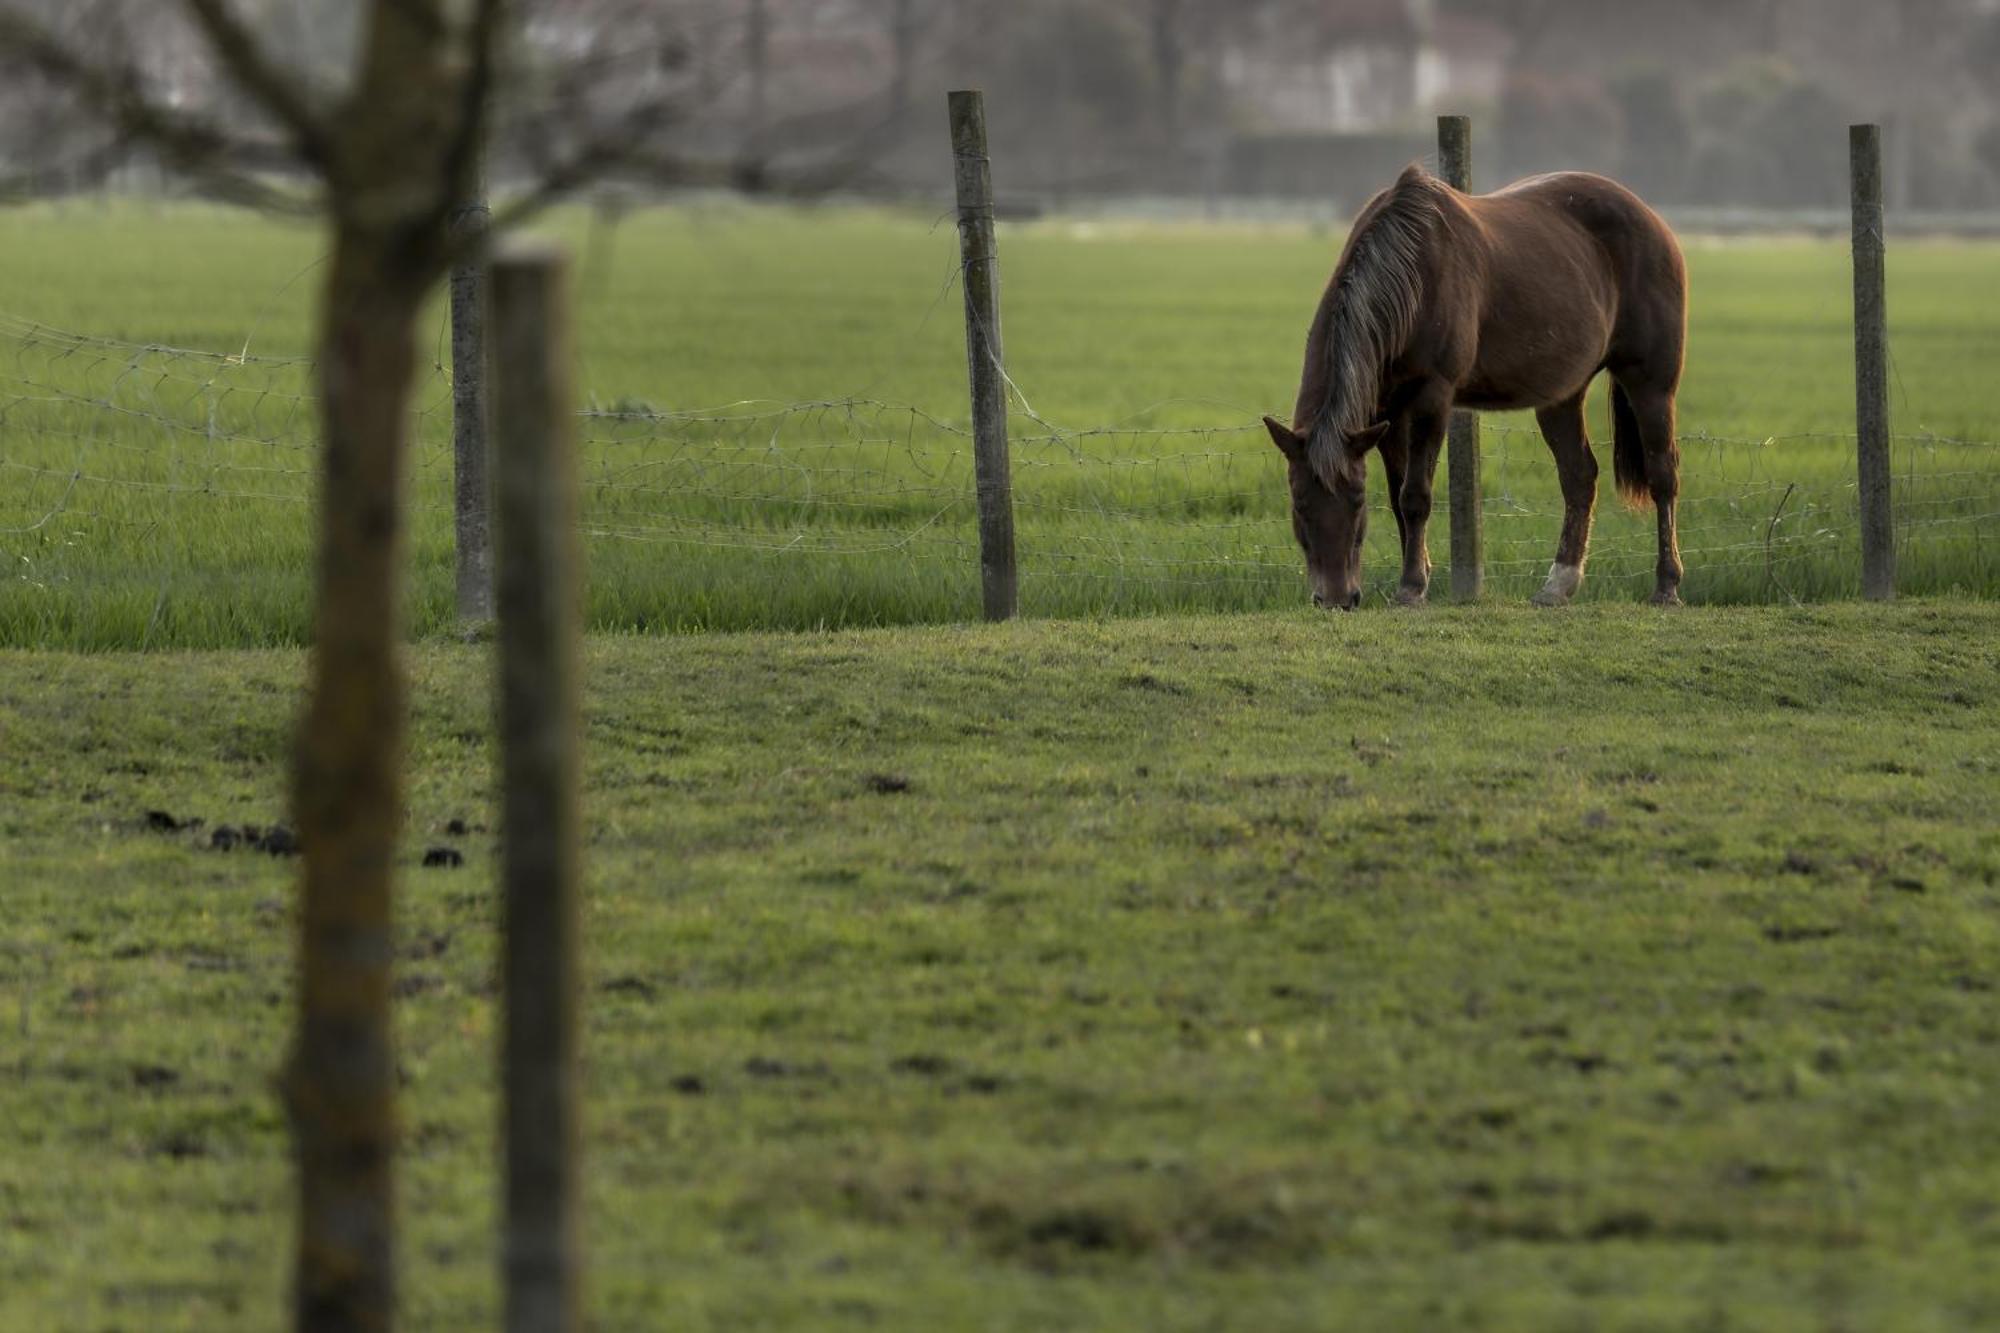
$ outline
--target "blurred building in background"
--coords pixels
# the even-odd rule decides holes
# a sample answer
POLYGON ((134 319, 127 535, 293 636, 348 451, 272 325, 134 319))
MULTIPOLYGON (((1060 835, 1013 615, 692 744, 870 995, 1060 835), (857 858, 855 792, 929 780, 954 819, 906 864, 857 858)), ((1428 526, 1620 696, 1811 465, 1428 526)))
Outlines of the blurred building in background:
MULTIPOLYGON (((1447 110, 1474 116, 1477 182, 1487 187, 1532 171, 1577 167, 1608 171, 1662 203, 1787 210, 1839 208, 1845 198, 1845 125, 1871 119, 1886 126, 1891 207, 1931 210, 2000 210, 2000 119, 1991 71, 2000 67, 2000 0, 1308 0, 531 0, 495 168, 547 148, 555 107, 585 101, 601 114, 669 87, 683 95, 685 112, 661 130, 650 155, 731 164, 726 177, 754 185, 805 173, 855 192, 935 194, 943 185, 943 91, 971 85, 987 90, 996 183, 1021 206, 1111 197, 1290 198, 1350 207, 1403 163, 1432 153, 1432 116, 1447 110)), ((116 47, 144 77, 184 104, 227 100, 164 0, 8 0, 116 47)), ((354 38, 351 5, 339 0, 237 0, 288 57, 310 73, 339 69, 354 38)), ((63 108, 32 81, 0 90, 0 148, 18 167, 63 138, 63 108)), ((50 177, 53 186, 90 184, 75 174, 50 177)))

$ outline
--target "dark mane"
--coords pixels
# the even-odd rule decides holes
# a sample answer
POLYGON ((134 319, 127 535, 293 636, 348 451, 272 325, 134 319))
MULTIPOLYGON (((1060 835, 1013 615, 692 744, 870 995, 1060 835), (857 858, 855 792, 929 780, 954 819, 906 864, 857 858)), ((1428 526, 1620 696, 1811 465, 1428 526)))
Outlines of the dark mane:
POLYGON ((1424 253, 1444 213, 1440 201, 1449 188, 1413 164, 1367 206, 1352 233, 1321 302, 1308 343, 1301 390, 1294 416, 1294 427, 1309 432, 1308 458, 1324 483, 1331 486, 1343 438, 1368 426, 1378 408, 1384 368, 1410 338, 1424 299, 1424 253))

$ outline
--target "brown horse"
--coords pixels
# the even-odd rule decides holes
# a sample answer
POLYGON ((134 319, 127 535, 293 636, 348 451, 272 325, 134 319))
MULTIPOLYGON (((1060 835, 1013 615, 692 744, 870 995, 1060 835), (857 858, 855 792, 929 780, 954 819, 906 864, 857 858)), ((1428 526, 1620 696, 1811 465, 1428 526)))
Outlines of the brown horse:
POLYGON ((1361 600, 1360 556, 1366 521, 1366 454, 1379 447, 1402 540, 1401 604, 1425 599, 1430 570, 1425 536, 1436 464, 1451 408, 1532 409, 1556 462, 1566 511, 1553 567, 1535 602, 1560 606, 1581 587, 1599 473, 1584 423, 1585 390, 1600 369, 1612 375, 1615 482, 1631 504, 1654 503, 1658 522, 1657 604, 1676 604, 1682 572, 1675 527, 1678 472, 1674 403, 1684 360, 1686 277, 1679 246, 1663 220, 1623 186, 1593 173, 1560 173, 1533 177, 1482 197, 1461 194, 1413 165, 1364 207, 1312 321, 1292 426, 1263 418, 1289 465, 1293 527, 1304 553, 1315 604, 1352 610, 1361 600))

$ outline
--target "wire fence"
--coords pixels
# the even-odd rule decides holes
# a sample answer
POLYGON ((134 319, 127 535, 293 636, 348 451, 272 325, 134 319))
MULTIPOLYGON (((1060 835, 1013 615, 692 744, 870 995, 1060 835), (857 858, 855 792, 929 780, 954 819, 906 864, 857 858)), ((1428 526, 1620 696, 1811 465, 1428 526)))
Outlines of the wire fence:
MULTIPOLYGON (((279 641, 304 634, 318 422, 310 362, 95 338, 0 316, 0 553, 10 573, 0 597, 0 642, 119 642, 197 620, 199 598, 223 597, 242 625, 209 637, 279 641)), ((581 413, 582 519, 593 574, 590 619, 600 627, 771 627, 964 619, 976 613, 978 552, 970 427, 904 402, 848 398, 669 410, 630 401, 581 413)), ((1304 596, 1282 470, 1257 422, 1063 429, 1017 407, 1011 441, 1024 611, 1041 616, 1175 608, 1247 609, 1295 604, 1304 596)), ((1859 587, 1852 434, 1717 435, 1683 429, 1681 531, 1688 600, 1753 602, 1849 595, 1859 587)), ((2000 593, 2000 442, 1909 433, 1893 437, 1899 585, 1908 592, 2000 593)), ((1482 504, 1489 594, 1526 597, 1551 562, 1562 506, 1551 457, 1532 426, 1486 423, 1482 504)), ((419 386, 409 490, 419 629, 444 625, 451 533, 450 383, 441 369, 419 386)), ((1586 594, 1638 598, 1651 589, 1654 519, 1601 502, 1586 594)), ((1373 596, 1387 594, 1398 566, 1397 531, 1377 483, 1365 558, 1373 596)), ((1442 512, 1433 519, 1432 551, 1449 550, 1442 512)))

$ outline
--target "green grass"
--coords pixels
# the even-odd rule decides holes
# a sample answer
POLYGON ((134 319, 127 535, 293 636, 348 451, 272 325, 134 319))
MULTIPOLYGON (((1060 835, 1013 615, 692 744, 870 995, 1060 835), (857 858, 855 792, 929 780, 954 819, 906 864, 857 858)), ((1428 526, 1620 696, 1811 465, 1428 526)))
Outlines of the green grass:
MULTIPOLYGON (((603 629, 790 628, 963 620, 978 606, 964 406, 962 328, 950 221, 883 212, 707 207, 641 212, 608 234, 571 215, 554 225, 577 244, 583 390, 603 415, 584 423, 591 624, 603 629), (855 398, 890 404, 783 412, 784 405, 855 398)), ((94 649, 297 645, 306 639, 313 422, 305 350, 320 244, 315 233, 209 208, 35 207, 0 214, 8 284, 0 326, 0 644, 94 649), (74 346, 24 328, 22 320, 91 335, 74 346), (128 344, 164 344, 218 354, 192 358, 128 344)), ((1290 405, 1304 332, 1339 237, 1305 229, 1047 223, 1002 229, 1009 370, 1037 415, 1069 432, 1104 427, 1138 434, 1061 435, 1016 410, 1014 453, 1025 610, 1042 617, 1281 608, 1303 596, 1278 465, 1254 418, 1290 405)), ((1851 362, 1845 246, 1801 240, 1693 240, 1691 358, 1682 400, 1687 597, 1712 603, 1848 597, 1858 585, 1851 449, 1851 362)), ((1897 240, 1890 263, 1901 584, 1909 592, 2000 592, 2000 415, 1988 383, 2000 341, 2000 246, 1897 240)), ((1551 559, 1559 500, 1546 449, 1520 417, 1492 420, 1485 460, 1488 584, 1499 599, 1525 598, 1551 559)), ((450 621, 448 388, 441 370, 427 377, 412 484, 411 628, 425 635, 450 621)), ((1634 601, 1651 589, 1652 523, 1606 500, 1586 597, 1634 601)), ((1394 579, 1393 524, 1373 523, 1367 564, 1377 593, 1394 579)))
MULTIPOLYGON (((1485 609, 1331 618, 1304 613, 818 635, 595 639, 587 657, 587 1191, 593 1328, 987 1329, 1978 1330, 2000 1313, 2000 1021, 2000 706, 2000 610, 1967 601, 1877 607, 1485 609)), ((167 655, 0 654, 0 867, 10 925, 0 956, 0 1329, 269 1329, 282 1321, 289 1162, 270 1080, 289 1018, 289 865, 204 847, 210 828, 279 819, 302 657, 291 650, 167 655), (149 809, 208 821, 178 835, 145 831, 149 809)), ((400 953, 405 1309, 413 1329, 493 1327, 494 917, 486 656, 462 645, 417 648, 400 953), (465 870, 415 868, 437 842, 465 848, 465 870)))
MULTIPOLYGON (((1026 623, 865 633, 593 638, 588 705, 588 1227, 597 1328, 1973 1331, 2000 1315, 2000 1034, 1991 1003, 2000 975, 2000 639, 2000 466, 1999 441, 2000 245, 1892 244, 1896 430, 1896 457, 1903 588, 1940 596, 1888 606, 1790 605, 1854 592, 1845 247, 1807 241, 1689 242, 1696 305, 1683 419, 1690 600, 1782 604, 1649 611, 1651 519, 1604 505, 1587 606, 1545 615, 1510 606, 1327 618, 1305 612, 1276 459, 1249 421, 1290 403, 1304 329, 1339 238, 1306 230, 1042 224, 1002 233, 1010 370, 1046 422, 1139 431, 1062 436, 1014 418, 1026 623)), ((0 650, 0 693, 0 1139, 0 1330, 267 1329, 282 1320, 289 1200, 285 1129, 269 1084, 290 1021, 292 866, 205 846, 215 826, 279 821, 303 665, 313 437, 306 341, 317 237, 231 212, 111 205, 0 212, 0 650), (147 831, 149 810, 206 822, 175 834, 147 831)), ((707 207, 639 214, 609 237, 558 218, 578 247, 591 624, 603 629, 787 628, 965 621, 977 606, 952 229, 912 215, 707 207)), ((404 1303, 411 1328, 494 1325, 494 863, 485 652, 443 642, 451 617, 446 382, 428 376, 412 475, 413 732, 400 927, 404 1303), (463 849, 465 870, 419 869, 436 843, 463 849)), ((1498 602, 1526 597, 1552 553, 1556 488, 1540 441, 1499 419, 1486 439, 1489 581, 1498 602)), ((1377 522, 1368 560, 1378 590, 1395 564, 1377 522)))

